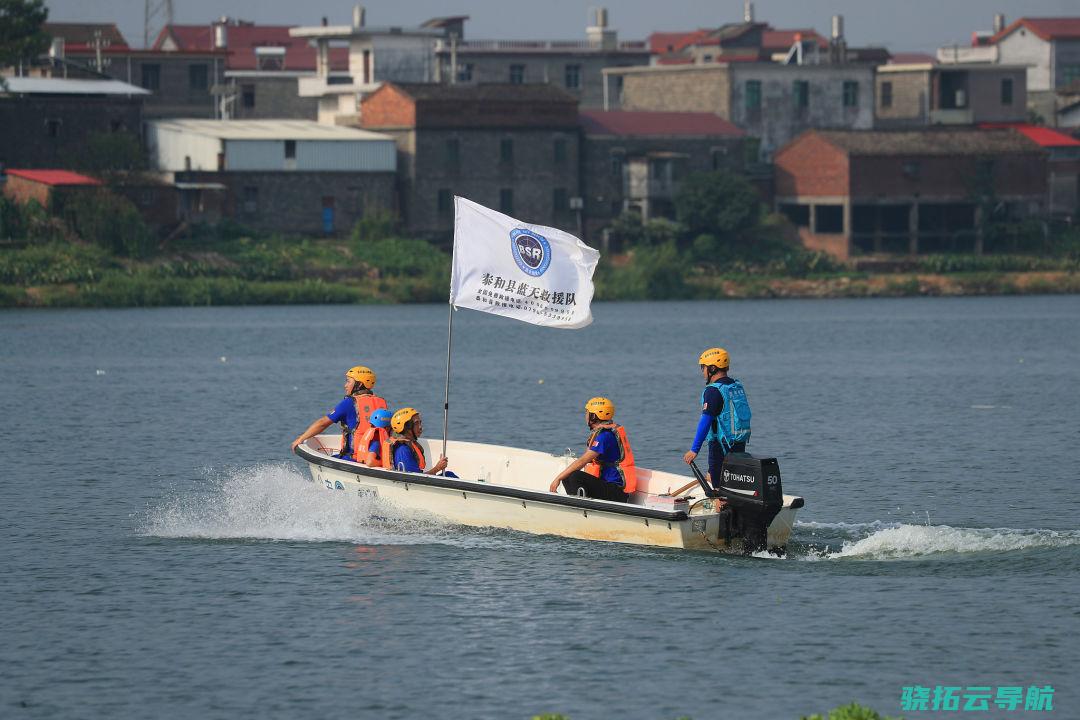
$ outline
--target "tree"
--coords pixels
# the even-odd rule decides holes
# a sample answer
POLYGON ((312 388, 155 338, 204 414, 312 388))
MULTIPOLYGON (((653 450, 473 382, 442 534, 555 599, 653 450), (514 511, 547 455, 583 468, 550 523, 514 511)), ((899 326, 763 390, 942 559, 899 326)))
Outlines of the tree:
POLYGON ((718 171, 709 173, 698 173, 688 176, 681 184, 675 199, 676 214, 679 221, 685 228, 688 236, 692 238, 702 234, 710 234, 722 237, 736 234, 755 227, 759 222, 761 201, 753 185, 743 177, 729 171, 718 171))
POLYGON ((48 49, 51 39, 42 27, 49 14, 43 0, 0 0, 0 67, 16 65, 34 60, 48 49))

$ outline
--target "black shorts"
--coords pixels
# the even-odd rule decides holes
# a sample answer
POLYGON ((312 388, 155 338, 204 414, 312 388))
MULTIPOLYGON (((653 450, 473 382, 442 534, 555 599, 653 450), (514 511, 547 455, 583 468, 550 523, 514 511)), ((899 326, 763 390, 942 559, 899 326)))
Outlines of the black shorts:
POLYGON ((576 496, 580 494, 579 489, 583 490, 585 496, 589 498, 625 502, 630 498, 623 490, 623 486, 610 483, 583 471, 579 470, 563 480, 562 484, 568 495, 576 496))

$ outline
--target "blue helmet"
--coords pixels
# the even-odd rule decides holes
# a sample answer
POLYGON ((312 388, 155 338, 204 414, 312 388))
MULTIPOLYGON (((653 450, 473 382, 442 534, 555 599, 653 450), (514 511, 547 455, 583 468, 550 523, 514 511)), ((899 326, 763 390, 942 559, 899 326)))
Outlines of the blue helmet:
POLYGON ((379 428, 387 428, 390 426, 391 414, 388 409, 377 409, 370 415, 370 422, 372 426, 379 428))

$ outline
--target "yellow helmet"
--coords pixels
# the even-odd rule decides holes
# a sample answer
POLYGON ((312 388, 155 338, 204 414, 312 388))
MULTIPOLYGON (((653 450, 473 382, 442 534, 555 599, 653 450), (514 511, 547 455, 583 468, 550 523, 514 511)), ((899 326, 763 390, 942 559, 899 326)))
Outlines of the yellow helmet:
POLYGON ((699 356, 699 365, 704 366, 714 366, 718 368, 725 369, 729 368, 729 353, 723 348, 714 347, 706 350, 699 356))
POLYGON ((363 384, 368 389, 373 389, 376 383, 376 375, 372 370, 364 366, 355 366, 346 371, 346 377, 363 384))
POLYGON ((615 406, 612 401, 604 397, 594 397, 587 401, 585 408, 586 412, 596 415, 598 419, 604 421, 613 419, 615 411, 615 406))
POLYGON ((414 417, 420 413, 412 407, 406 407, 398 410, 393 414, 390 424, 394 432, 399 433, 403 432, 406 424, 414 417))

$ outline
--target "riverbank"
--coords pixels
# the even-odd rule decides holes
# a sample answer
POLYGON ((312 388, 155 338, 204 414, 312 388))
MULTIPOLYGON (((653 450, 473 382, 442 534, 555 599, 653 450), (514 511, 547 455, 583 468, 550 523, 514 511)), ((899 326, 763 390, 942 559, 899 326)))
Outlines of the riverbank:
MULTIPOLYGON (((69 241, 0 249, 0 307, 68 307, 91 308, 224 305, 334 304, 388 304, 444 302, 448 294, 450 254, 423 241, 397 238, 359 241, 243 237, 172 250, 141 259, 117 256, 96 245, 69 241)), ((1071 257, 1051 258, 1030 255, 960 256, 945 255, 840 264, 824 256, 799 251, 777 256, 767 262, 716 262, 725 252, 695 253, 668 243, 603 258, 595 276, 597 300, 692 300, 759 298, 808 298, 1060 294, 1080 293, 1080 263, 1071 257)))

